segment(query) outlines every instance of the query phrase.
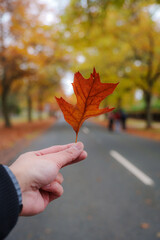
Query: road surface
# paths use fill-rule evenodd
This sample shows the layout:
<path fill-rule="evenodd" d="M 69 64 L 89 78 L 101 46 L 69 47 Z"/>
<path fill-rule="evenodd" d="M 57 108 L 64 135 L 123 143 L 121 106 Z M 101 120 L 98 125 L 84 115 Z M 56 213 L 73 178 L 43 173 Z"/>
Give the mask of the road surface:
<path fill-rule="evenodd" d="M 14 229 L 6 239 L 11 240 L 89 240 L 152 240 L 160 238 L 160 144 L 157 142 L 133 136 L 123 133 L 110 133 L 104 128 L 97 126 L 92 123 L 87 123 L 81 129 L 79 136 L 79 140 L 85 144 L 85 148 L 88 153 L 88 158 L 84 161 L 76 165 L 66 167 L 62 171 L 64 178 L 64 193 L 62 197 L 52 203 L 47 207 L 46 211 L 37 216 L 31 217 L 20 217 L 18 223 Z M 62 121 L 60 121 L 32 143 L 25 151 L 36 150 L 57 144 L 66 144 L 75 140 L 75 135 L 71 127 Z"/>

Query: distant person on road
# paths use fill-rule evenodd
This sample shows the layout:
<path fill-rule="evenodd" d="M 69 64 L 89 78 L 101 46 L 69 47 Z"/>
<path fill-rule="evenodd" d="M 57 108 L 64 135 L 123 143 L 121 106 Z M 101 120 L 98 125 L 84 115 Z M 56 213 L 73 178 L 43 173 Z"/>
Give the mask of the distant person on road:
<path fill-rule="evenodd" d="M 120 132 L 121 130 L 121 113 L 119 109 L 117 109 L 114 114 L 115 122 L 115 130 L 116 132 Z"/>
<path fill-rule="evenodd" d="M 114 129 L 114 119 L 115 115 L 114 117 L 114 112 L 109 112 L 108 114 L 108 118 L 109 122 L 108 125 L 108 129 L 109 131 L 113 131 Z"/>
<path fill-rule="evenodd" d="M 123 109 L 120 109 L 120 112 L 121 124 L 123 130 L 126 130 L 126 125 L 127 115 Z"/>
<path fill-rule="evenodd" d="M 54 146 L 42 150 L 30 152 L 23 154 L 9 167 L 4 165 L 0 165 L 0 239 L 4 239 L 16 224 L 19 215 L 24 216 L 30 216 L 35 215 L 43 211 L 47 206 L 50 202 L 56 199 L 62 195 L 63 191 L 62 183 L 63 181 L 63 177 L 59 170 L 63 167 L 83 160 L 87 157 L 87 153 L 84 150 L 84 145 L 80 142 L 78 143 L 73 143 L 65 145 Z"/>

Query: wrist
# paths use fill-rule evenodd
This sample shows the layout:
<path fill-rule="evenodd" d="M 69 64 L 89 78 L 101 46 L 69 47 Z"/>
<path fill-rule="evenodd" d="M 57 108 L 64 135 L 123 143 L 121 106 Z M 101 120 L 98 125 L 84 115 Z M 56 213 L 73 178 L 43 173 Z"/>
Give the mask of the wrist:
<path fill-rule="evenodd" d="M 9 168 L 16 178 L 21 190 L 21 193 L 23 193 L 25 189 L 25 183 L 23 183 L 23 179 L 22 175 L 20 171 L 17 170 L 19 169 L 15 169 L 14 166 L 11 165 Z"/>
<path fill-rule="evenodd" d="M 4 165 L 3 166 L 7 172 L 16 190 L 17 195 L 19 204 L 20 211 L 21 213 L 22 207 L 22 195 L 20 186 L 18 181 L 14 173 L 13 172 L 8 166 Z"/>

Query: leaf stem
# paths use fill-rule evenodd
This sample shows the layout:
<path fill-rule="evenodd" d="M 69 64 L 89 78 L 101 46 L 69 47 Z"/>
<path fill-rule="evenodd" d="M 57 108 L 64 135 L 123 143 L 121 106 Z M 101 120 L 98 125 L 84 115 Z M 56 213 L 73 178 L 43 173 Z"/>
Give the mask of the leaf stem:
<path fill-rule="evenodd" d="M 77 143 L 78 133 L 76 133 L 76 138 L 75 143 Z"/>

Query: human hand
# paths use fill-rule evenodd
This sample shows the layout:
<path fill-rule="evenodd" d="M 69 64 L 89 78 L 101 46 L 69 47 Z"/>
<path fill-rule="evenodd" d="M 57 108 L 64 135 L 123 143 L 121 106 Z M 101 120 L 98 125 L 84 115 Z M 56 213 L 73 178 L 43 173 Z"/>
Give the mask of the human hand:
<path fill-rule="evenodd" d="M 87 157 L 87 153 L 83 150 L 84 148 L 83 144 L 80 142 L 76 143 L 71 143 L 71 144 L 55 146 L 41 150 L 37 151 L 29 152 L 22 154 L 10 167 L 11 170 L 16 177 L 19 183 L 21 189 L 22 195 L 23 208 L 20 214 L 24 216 L 29 216 L 37 214 L 43 211 L 50 202 L 59 197 L 63 194 L 63 187 L 60 185 L 63 181 L 63 177 L 59 170 L 63 167 L 83 160 Z"/>

